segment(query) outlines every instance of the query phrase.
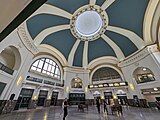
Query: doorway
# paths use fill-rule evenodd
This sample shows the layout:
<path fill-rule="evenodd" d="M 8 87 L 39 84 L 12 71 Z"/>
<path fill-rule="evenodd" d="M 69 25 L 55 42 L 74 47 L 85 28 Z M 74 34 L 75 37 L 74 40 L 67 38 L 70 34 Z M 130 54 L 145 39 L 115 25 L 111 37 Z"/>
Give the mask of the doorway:
<path fill-rule="evenodd" d="M 47 99 L 48 91 L 40 90 L 40 92 L 38 98 L 37 106 L 44 106 Z"/>
<path fill-rule="evenodd" d="M 22 89 L 18 98 L 15 108 L 15 110 L 18 110 L 20 108 L 28 108 L 29 104 L 33 94 L 34 90 L 35 89 L 30 89 L 22 88 Z"/>
<path fill-rule="evenodd" d="M 52 106 L 56 106 L 58 97 L 58 92 L 53 91 L 52 93 L 51 104 Z"/>
<path fill-rule="evenodd" d="M 127 100 L 128 102 L 127 96 L 118 96 L 117 94 L 117 96 L 119 100 L 121 105 L 127 105 L 128 104 Z"/>
<path fill-rule="evenodd" d="M 104 92 L 104 97 L 107 104 L 108 105 L 112 104 L 111 103 L 111 99 L 113 99 L 113 96 L 111 91 L 109 92 Z"/>

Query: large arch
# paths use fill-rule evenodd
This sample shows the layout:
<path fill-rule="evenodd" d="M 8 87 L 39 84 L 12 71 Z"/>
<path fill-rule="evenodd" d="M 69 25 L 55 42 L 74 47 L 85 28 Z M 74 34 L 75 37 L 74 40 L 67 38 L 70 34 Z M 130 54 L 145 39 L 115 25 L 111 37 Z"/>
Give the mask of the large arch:
<path fill-rule="evenodd" d="M 7 67 L 13 70 L 18 70 L 21 64 L 21 56 L 19 51 L 16 47 L 12 46 L 9 46 L 5 48 L 0 54 L 0 59 L 1 63 L 5 65 Z"/>
<path fill-rule="evenodd" d="M 92 78 L 95 72 L 99 69 L 103 67 L 108 67 L 113 69 L 118 72 L 121 77 L 122 81 L 125 81 L 123 74 L 118 68 L 112 65 L 106 64 L 105 65 L 101 65 L 97 67 L 91 72 L 90 77 L 90 83 L 92 83 Z"/>
<path fill-rule="evenodd" d="M 154 21 L 154 18 L 156 14 L 155 14 L 157 7 L 159 3 L 159 0 L 150 0 L 148 6 L 144 17 L 143 28 L 143 36 L 144 40 L 148 46 L 148 44 L 151 44 L 155 42 L 152 38 L 153 37 L 151 33 L 152 26 Z"/>
<path fill-rule="evenodd" d="M 132 77 L 136 80 L 137 84 L 144 83 L 148 82 L 155 81 L 154 74 L 149 68 L 143 67 L 139 67 L 135 69 L 132 75 L 134 76 Z"/>

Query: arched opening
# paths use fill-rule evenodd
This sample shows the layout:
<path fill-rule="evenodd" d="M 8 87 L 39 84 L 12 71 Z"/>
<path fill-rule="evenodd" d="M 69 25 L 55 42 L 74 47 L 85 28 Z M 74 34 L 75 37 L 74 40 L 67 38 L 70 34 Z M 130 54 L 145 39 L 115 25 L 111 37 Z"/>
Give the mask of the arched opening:
<path fill-rule="evenodd" d="M 137 84 L 144 83 L 148 82 L 155 81 L 154 75 L 152 71 L 148 68 L 144 67 L 138 67 L 138 68 L 134 70 L 133 75 L 134 79 L 136 80 Z"/>
<path fill-rule="evenodd" d="M 41 73 L 48 76 L 56 78 L 58 80 L 62 79 L 61 78 L 61 73 L 59 65 L 54 61 L 52 59 L 48 58 L 40 58 L 38 59 L 32 63 L 32 64 L 29 71 L 32 72 L 40 73 L 41 75 Z"/>
<path fill-rule="evenodd" d="M 82 88 L 82 86 L 83 84 L 81 79 L 79 78 L 73 78 L 71 81 L 71 88 Z"/>
<path fill-rule="evenodd" d="M 18 70 L 21 64 L 21 57 L 19 52 L 18 49 L 13 46 L 10 46 L 6 48 L 0 53 L 0 62 L 1 66 L 0 68 L 3 68 L 0 70 L 2 70 L 8 73 L 12 74 L 13 72 L 13 70 Z"/>
<path fill-rule="evenodd" d="M 111 80 L 114 81 L 114 80 L 118 81 L 122 81 L 122 79 L 120 75 L 115 69 L 108 67 L 103 67 L 95 71 L 92 78 L 92 82 L 101 81 L 106 81 L 107 79 L 107 81 Z"/>

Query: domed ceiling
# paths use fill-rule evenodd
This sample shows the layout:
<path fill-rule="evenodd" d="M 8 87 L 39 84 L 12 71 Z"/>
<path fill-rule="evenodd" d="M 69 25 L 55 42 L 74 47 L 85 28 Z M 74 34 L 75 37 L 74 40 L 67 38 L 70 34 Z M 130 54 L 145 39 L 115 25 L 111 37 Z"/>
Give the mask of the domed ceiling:
<path fill-rule="evenodd" d="M 143 24 L 145 12 L 148 4 L 149 0 L 49 0 L 27 20 L 27 27 L 30 34 L 35 44 L 35 45 L 46 44 L 51 46 L 55 48 L 62 53 L 68 62 L 68 65 L 73 66 L 84 67 L 88 65 L 92 60 L 105 56 L 111 56 L 116 57 L 119 61 L 130 55 L 138 50 L 143 48 L 145 45 L 143 38 Z"/>

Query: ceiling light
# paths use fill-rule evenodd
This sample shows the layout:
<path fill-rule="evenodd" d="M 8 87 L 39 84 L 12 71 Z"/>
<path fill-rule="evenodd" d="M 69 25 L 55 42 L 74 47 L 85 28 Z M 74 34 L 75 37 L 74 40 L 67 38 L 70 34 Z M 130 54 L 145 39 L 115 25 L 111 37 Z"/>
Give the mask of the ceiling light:
<path fill-rule="evenodd" d="M 154 91 L 158 91 L 158 88 L 154 88 Z"/>
<path fill-rule="evenodd" d="M 144 68 L 141 70 L 145 71 L 148 69 Z"/>

